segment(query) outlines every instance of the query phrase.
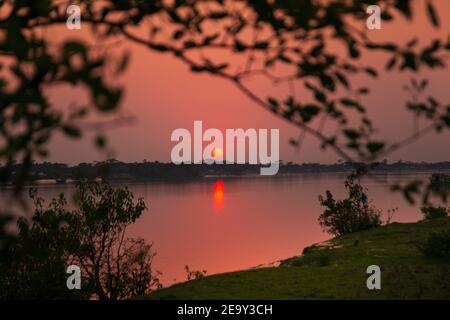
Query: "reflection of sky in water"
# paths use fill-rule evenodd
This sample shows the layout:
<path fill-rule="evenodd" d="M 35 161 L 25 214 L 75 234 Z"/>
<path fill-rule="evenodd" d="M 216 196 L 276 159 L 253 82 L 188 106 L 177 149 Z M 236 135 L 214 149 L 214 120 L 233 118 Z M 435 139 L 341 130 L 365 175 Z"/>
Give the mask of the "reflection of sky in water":
<path fill-rule="evenodd" d="M 135 194 L 135 199 L 143 197 L 149 209 L 142 216 L 129 230 L 129 235 L 134 237 L 139 236 L 149 242 L 153 241 L 157 256 L 155 260 L 155 268 L 163 272 L 162 280 L 166 283 L 185 279 L 184 265 L 188 265 L 192 269 L 206 269 L 209 274 L 229 271 L 246 268 L 288 257 L 301 253 L 303 247 L 331 237 L 322 231 L 316 220 L 322 211 L 318 201 L 318 194 L 324 194 L 328 188 L 338 199 L 346 194 L 342 184 L 346 175 L 338 174 L 304 174 L 289 178 L 265 178 L 261 177 L 244 179 L 210 179 L 202 182 L 129 184 L 129 189 Z M 406 203 L 400 194 L 389 192 L 389 185 L 401 181 L 408 181 L 415 177 L 396 175 L 377 175 L 362 181 L 370 199 L 386 214 L 387 209 L 399 207 L 392 221 L 415 221 L 421 218 L 419 210 Z M 48 200 L 62 192 L 68 194 L 74 191 L 71 185 L 39 186 L 39 194 Z M 3 188 L 0 192 L 0 205 L 3 209 L 11 207 L 6 200 L 6 192 Z"/>

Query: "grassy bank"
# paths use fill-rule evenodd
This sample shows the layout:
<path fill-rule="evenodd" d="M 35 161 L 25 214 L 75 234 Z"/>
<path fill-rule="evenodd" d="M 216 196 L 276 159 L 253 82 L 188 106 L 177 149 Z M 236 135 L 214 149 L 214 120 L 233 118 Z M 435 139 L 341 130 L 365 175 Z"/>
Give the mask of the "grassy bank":
<path fill-rule="evenodd" d="M 340 299 L 425 298 L 450 298 L 450 263 L 443 260 L 425 257 L 419 249 L 430 233 L 450 229 L 450 217 L 414 223 L 394 223 L 378 228 L 335 238 L 321 245 L 314 245 L 306 249 L 303 256 L 287 259 L 280 267 L 248 270 L 210 276 L 196 280 L 174 285 L 140 298 L 151 299 Z M 366 286 L 366 267 L 373 264 L 379 265 L 382 271 L 381 282 L 382 290 L 368 290 Z"/>

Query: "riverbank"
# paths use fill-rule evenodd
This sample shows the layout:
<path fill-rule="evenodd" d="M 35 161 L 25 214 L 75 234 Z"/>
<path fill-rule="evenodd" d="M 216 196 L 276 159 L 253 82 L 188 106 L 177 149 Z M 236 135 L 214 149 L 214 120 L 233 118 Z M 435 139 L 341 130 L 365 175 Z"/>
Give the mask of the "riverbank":
<path fill-rule="evenodd" d="M 174 285 L 154 292 L 139 299 L 397 299 L 450 299 L 450 262 L 439 259 L 425 257 L 419 248 L 431 233 L 450 229 L 450 217 L 428 221 L 421 221 L 414 223 L 394 223 L 378 228 L 334 238 L 328 241 L 305 248 L 303 255 L 285 260 L 277 267 L 261 268 L 214 275 L 195 280 Z M 381 290 L 368 290 L 366 286 L 366 268 L 370 265 L 378 265 L 381 269 Z"/>

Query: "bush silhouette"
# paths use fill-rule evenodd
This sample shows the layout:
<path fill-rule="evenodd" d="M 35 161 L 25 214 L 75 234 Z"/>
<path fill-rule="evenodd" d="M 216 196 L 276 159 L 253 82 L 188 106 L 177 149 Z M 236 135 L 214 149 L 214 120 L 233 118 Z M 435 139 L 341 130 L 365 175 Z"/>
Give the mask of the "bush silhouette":
<path fill-rule="evenodd" d="M 326 208 L 323 213 L 319 216 L 319 224 L 329 233 L 335 235 L 342 235 L 371 228 L 377 227 L 381 225 L 381 212 L 365 200 L 365 194 L 361 185 L 355 182 L 353 178 L 349 177 L 345 183 L 345 187 L 348 191 L 348 198 L 341 200 L 335 200 L 331 192 L 326 190 L 326 196 L 324 197 L 320 195 L 319 198 L 320 204 Z"/>

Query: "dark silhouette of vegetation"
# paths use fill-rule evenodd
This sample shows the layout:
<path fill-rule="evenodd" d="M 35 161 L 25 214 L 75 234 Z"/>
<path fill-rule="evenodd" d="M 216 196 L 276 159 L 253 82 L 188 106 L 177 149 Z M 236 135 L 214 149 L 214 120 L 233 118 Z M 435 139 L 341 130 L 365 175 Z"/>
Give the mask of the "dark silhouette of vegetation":
<path fill-rule="evenodd" d="M 120 188 L 114 189 L 107 184 L 91 183 L 82 183 L 77 185 L 76 200 L 78 210 L 72 211 L 68 221 L 69 231 L 74 237 L 71 259 L 73 264 L 79 265 L 82 271 L 87 277 L 88 287 L 101 299 L 122 299 L 146 292 L 159 283 L 157 277 L 152 274 L 151 265 L 154 255 L 151 250 L 151 245 L 147 245 L 142 239 L 130 239 L 126 237 L 127 227 L 140 217 L 146 206 L 143 200 L 139 198 L 135 204 L 132 193 L 126 188 Z"/>
<path fill-rule="evenodd" d="M 425 243 L 421 248 L 423 252 L 426 256 L 437 258 L 445 259 L 450 261 L 450 229 L 439 233 L 434 233 L 430 235 L 428 239 Z"/>
<path fill-rule="evenodd" d="M 344 184 L 348 192 L 348 198 L 341 200 L 335 200 L 331 192 L 327 190 L 326 197 L 319 196 L 320 204 L 326 208 L 323 213 L 319 216 L 319 224 L 329 233 L 335 235 L 343 235 L 380 226 L 382 224 L 381 217 L 381 212 L 370 203 L 367 198 L 362 187 L 353 177 L 349 177 Z"/>
<path fill-rule="evenodd" d="M 447 207 L 438 206 L 434 206 L 428 205 L 430 206 L 423 206 L 421 209 L 421 213 L 422 211 L 425 220 L 435 219 L 440 218 L 447 217 L 450 211 Z"/>
<path fill-rule="evenodd" d="M 5 250 L 0 268 L 0 298 L 5 299 L 70 299 L 89 298 L 85 290 L 68 290 L 66 286 L 67 275 L 65 270 L 69 264 L 67 258 L 67 250 L 71 241 L 66 223 L 70 214 L 66 208 L 67 203 L 63 196 L 51 201 L 48 207 L 44 208 L 42 199 L 38 198 L 35 192 L 30 193 L 36 205 L 36 210 L 30 221 L 22 217 L 17 221 L 18 235 L 16 241 Z"/>
<path fill-rule="evenodd" d="M 207 272 L 207 270 L 191 270 L 187 264 L 185 267 L 186 275 L 186 277 L 187 281 L 196 280 L 196 279 L 200 279 L 206 276 Z"/>
<path fill-rule="evenodd" d="M 150 244 L 146 244 L 143 239 L 131 239 L 126 236 L 127 227 L 135 221 L 147 207 L 141 198 L 134 202 L 132 193 L 125 188 L 114 189 L 107 184 L 91 183 L 79 183 L 76 188 L 75 209 L 70 209 L 67 201 L 63 194 L 52 200 L 47 207 L 34 190 L 31 194 L 35 207 L 35 212 L 30 223 L 23 217 L 18 222 L 19 236 L 8 252 L 10 259 L 2 262 L 0 280 L 2 291 L 0 297 L 5 298 L 25 299 L 86 298 L 96 297 L 100 299 L 123 299 L 147 293 L 159 286 L 158 273 L 154 273 L 151 267 L 155 255 Z M 68 290 L 66 286 L 66 268 L 70 265 L 80 266 L 82 283 L 81 290 Z"/>

